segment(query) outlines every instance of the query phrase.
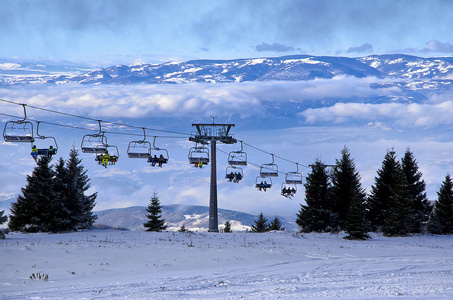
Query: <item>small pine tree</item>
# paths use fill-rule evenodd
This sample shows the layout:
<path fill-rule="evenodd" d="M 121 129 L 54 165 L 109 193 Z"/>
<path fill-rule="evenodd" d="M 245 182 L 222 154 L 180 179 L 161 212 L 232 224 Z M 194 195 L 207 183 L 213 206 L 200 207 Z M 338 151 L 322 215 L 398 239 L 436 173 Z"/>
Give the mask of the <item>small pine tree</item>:
<path fill-rule="evenodd" d="M 431 233 L 442 234 L 453 234 L 453 183 L 451 178 L 448 173 L 438 193 L 438 199 L 436 203 L 433 211 L 428 223 L 428 229 Z"/>
<path fill-rule="evenodd" d="M 228 221 L 226 221 L 224 225 L 223 232 L 226 233 L 231 233 L 232 231 L 231 227 L 231 223 Z"/>
<path fill-rule="evenodd" d="M 178 231 L 179 232 L 187 232 L 188 231 L 183 224 Z"/>
<path fill-rule="evenodd" d="M 161 205 L 156 192 L 154 192 L 149 205 L 148 206 L 146 210 L 149 214 L 145 216 L 148 218 L 148 221 L 142 225 L 146 228 L 148 229 L 145 231 L 150 231 L 159 232 L 166 229 L 167 227 L 165 224 L 165 220 L 161 218 L 162 209 L 162 205 Z"/>
<path fill-rule="evenodd" d="M 305 201 L 307 205 L 301 205 L 301 208 L 297 216 L 296 222 L 302 232 L 330 232 L 334 230 L 335 218 L 333 211 L 333 202 L 330 184 L 325 165 L 320 160 L 316 160 L 314 165 L 311 166 L 312 170 L 310 174 L 307 177 L 305 185 L 306 195 Z"/>
<path fill-rule="evenodd" d="M 277 217 L 275 217 L 271 222 L 269 225 L 269 230 L 282 231 L 286 230 L 284 229 L 286 228 L 282 227 L 282 224 L 279 218 Z"/>
<path fill-rule="evenodd" d="M 1 225 L 7 221 L 8 219 L 8 217 L 6 216 L 4 216 L 4 212 L 6 211 L 2 210 L 4 211 L 0 211 L 0 225 Z M 0 229 L 0 239 L 5 239 L 5 236 L 2 229 Z"/>
<path fill-rule="evenodd" d="M 251 231 L 253 232 L 257 232 L 262 233 L 260 232 L 265 232 L 269 231 L 269 227 L 267 223 L 267 218 L 264 217 L 263 213 L 260 213 L 257 220 L 255 220 L 255 225 L 252 225 L 251 227 Z"/>

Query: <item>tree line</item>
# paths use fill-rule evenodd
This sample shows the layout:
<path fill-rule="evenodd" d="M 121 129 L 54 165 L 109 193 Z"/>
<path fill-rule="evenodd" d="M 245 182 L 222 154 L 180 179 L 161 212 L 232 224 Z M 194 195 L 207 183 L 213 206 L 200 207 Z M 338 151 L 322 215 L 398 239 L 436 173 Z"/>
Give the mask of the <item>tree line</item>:
<path fill-rule="evenodd" d="M 318 159 L 314 163 L 304 185 L 306 194 L 305 199 L 306 204 L 302 204 L 296 220 L 301 232 L 347 232 L 347 239 L 369 239 L 369 232 L 381 232 L 387 236 L 403 236 L 415 233 L 453 234 L 453 180 L 448 173 L 440 188 L 437 201 L 433 207 L 428 200 L 425 190 L 426 186 L 413 153 L 408 148 L 399 162 L 393 149 L 388 149 L 368 196 L 361 184 L 361 179 L 348 148 L 344 147 L 341 152 L 341 157 L 331 169 Z M 11 231 L 34 232 L 59 232 L 91 228 L 97 218 L 92 212 L 98 194 L 85 195 L 90 186 L 89 179 L 76 150 L 71 149 L 68 162 L 60 158 L 56 165 L 50 165 L 51 158 L 41 157 L 31 175 L 27 175 L 27 184 L 11 207 L 8 226 Z M 147 231 L 164 231 L 167 227 L 161 215 L 162 206 L 155 192 L 147 209 L 147 221 L 143 224 Z M 280 221 L 276 216 L 269 224 L 262 212 L 251 228 L 251 232 L 264 232 L 272 230 L 284 230 Z M 222 232 L 231 232 L 231 222 L 226 222 Z M 0 224 L 6 222 L 7 218 L 1 211 L 0 216 Z M 0 231 L 0 238 L 4 237 Z"/>
<path fill-rule="evenodd" d="M 306 203 L 297 214 L 296 222 L 302 232 L 338 232 L 344 230 L 348 234 L 345 238 L 354 239 L 369 239 L 369 232 L 381 232 L 387 236 L 404 236 L 410 234 L 427 232 L 441 234 L 453 234 L 453 186 L 451 177 L 447 174 L 438 194 L 438 200 L 433 208 L 428 199 L 425 191 L 426 186 L 413 153 L 408 148 L 400 162 L 397 158 L 394 149 L 388 149 L 368 196 L 361 184 L 361 178 L 357 170 L 348 148 L 344 147 L 341 152 L 341 158 L 336 160 L 333 172 L 329 172 L 328 167 L 318 159 L 311 167 L 311 173 L 307 176 L 305 185 L 306 197 Z"/>

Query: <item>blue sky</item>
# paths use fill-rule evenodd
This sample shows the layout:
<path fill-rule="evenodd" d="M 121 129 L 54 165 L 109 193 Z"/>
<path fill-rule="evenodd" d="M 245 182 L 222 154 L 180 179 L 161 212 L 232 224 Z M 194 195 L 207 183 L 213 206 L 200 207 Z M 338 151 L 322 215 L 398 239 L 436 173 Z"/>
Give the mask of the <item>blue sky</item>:
<path fill-rule="evenodd" d="M 378 1 L 356 0 L 345 1 L 335 0 L 222 0 L 218 1 L 204 0 L 189 1 L 185 0 L 152 1 L 136 0 L 79 0 L 59 1 L 37 0 L 0 0 L 0 58 L 45 58 L 49 59 L 87 61 L 98 64 L 127 63 L 138 61 L 152 62 L 201 58 L 237 58 L 304 53 L 316 55 L 336 55 L 359 56 L 377 53 L 406 53 L 424 56 L 429 55 L 451 55 L 453 51 L 451 23 L 452 1 L 444 0 L 382 0 Z"/>

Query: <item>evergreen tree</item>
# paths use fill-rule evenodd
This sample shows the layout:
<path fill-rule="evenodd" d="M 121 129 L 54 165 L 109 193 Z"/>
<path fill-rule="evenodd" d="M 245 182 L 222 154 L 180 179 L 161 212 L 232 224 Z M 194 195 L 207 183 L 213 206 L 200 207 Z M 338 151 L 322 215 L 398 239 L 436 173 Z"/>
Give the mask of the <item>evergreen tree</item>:
<path fill-rule="evenodd" d="M 302 232 L 330 232 L 335 230 L 335 215 L 333 212 L 334 205 L 331 190 L 330 184 L 325 165 L 321 161 L 316 160 L 314 165 L 311 166 L 312 170 L 310 174 L 307 177 L 305 185 L 306 195 L 306 205 L 301 205 L 301 209 L 297 215 L 296 224 L 300 227 Z"/>
<path fill-rule="evenodd" d="M 224 225 L 223 232 L 226 233 L 231 233 L 232 231 L 231 227 L 231 223 L 228 221 L 226 221 Z"/>
<path fill-rule="evenodd" d="M 432 208 L 429 202 L 425 191 L 426 187 L 425 181 L 421 179 L 422 174 L 418 169 L 418 165 L 412 153 L 408 147 L 405 153 L 401 163 L 403 173 L 405 177 L 406 191 L 410 207 L 409 222 L 409 233 L 419 233 L 423 231 L 423 223 L 427 221 Z"/>
<path fill-rule="evenodd" d="M 27 175 L 27 186 L 21 189 L 22 195 L 18 196 L 17 201 L 11 204 L 11 210 L 10 219 L 8 225 L 12 231 L 33 232 L 48 232 L 54 230 L 54 213 L 55 195 L 53 185 L 54 172 L 49 166 L 50 159 L 46 157 L 42 157 L 37 161 L 37 165 L 34 169 L 31 175 Z"/>
<path fill-rule="evenodd" d="M 438 193 L 438 199 L 435 204 L 434 209 L 428 223 L 428 229 L 431 233 L 442 234 L 453 234 L 453 186 L 452 179 L 448 173 L 444 180 Z"/>
<path fill-rule="evenodd" d="M 375 179 L 375 183 L 371 188 L 371 192 L 368 198 L 368 219 L 370 222 L 373 230 L 382 230 L 384 234 L 391 235 L 405 235 L 408 231 L 409 208 L 408 197 L 405 190 L 405 179 L 402 171 L 401 164 L 397 161 L 395 151 L 391 148 L 387 153 L 382 163 L 382 167 L 377 172 L 378 175 Z"/>
<path fill-rule="evenodd" d="M 269 225 L 269 230 L 283 231 L 285 230 L 284 226 L 282 229 L 282 224 L 278 217 L 275 217 L 271 222 Z"/>
<path fill-rule="evenodd" d="M 149 214 L 145 216 L 148 218 L 148 221 L 142 225 L 146 228 L 148 229 L 145 231 L 152 231 L 159 232 L 166 229 L 167 227 L 165 224 L 165 220 L 161 219 L 162 207 L 156 193 L 154 192 L 153 196 L 146 210 Z"/>
<path fill-rule="evenodd" d="M 85 195 L 86 191 L 90 188 L 89 179 L 87 172 L 84 168 L 78 156 L 78 151 L 72 147 L 66 167 L 67 175 L 67 179 L 65 179 L 67 186 L 67 192 L 65 204 L 68 210 L 71 214 L 71 219 L 72 226 L 76 229 L 86 229 L 91 227 L 97 218 L 97 216 L 93 215 L 92 211 L 96 203 L 97 193 L 94 193 L 90 195 Z"/>
<path fill-rule="evenodd" d="M 341 229 L 345 229 L 347 221 L 350 225 L 357 222 L 360 217 L 355 214 L 361 212 L 365 213 L 365 209 L 357 206 L 364 205 L 366 197 L 365 191 L 361 186 L 360 180 L 361 180 L 360 176 L 356 169 L 354 161 L 351 157 L 348 147 L 344 147 L 341 153 L 341 159 L 336 161 L 336 166 L 334 169 L 334 174 L 332 182 L 332 193 L 334 201 L 334 212 L 336 215 L 338 224 Z M 353 201 L 355 206 L 354 213 L 350 214 L 349 210 L 351 207 Z M 349 216 L 354 216 L 355 220 L 351 221 L 347 220 Z"/>
<path fill-rule="evenodd" d="M 267 223 L 267 218 L 264 217 L 263 213 L 260 213 L 257 220 L 255 220 L 255 225 L 252 225 L 251 227 L 251 231 L 254 232 L 260 232 L 258 233 L 269 231 L 269 227 Z"/>
<path fill-rule="evenodd" d="M 8 217 L 3 215 L 5 211 L 3 210 L 4 211 L 0 211 L 0 225 L 1 225 L 7 221 L 8 219 Z M 0 239 L 5 239 L 5 236 L 2 229 L 0 229 Z"/>
<path fill-rule="evenodd" d="M 178 231 L 179 232 L 187 232 L 188 231 L 183 224 Z"/>

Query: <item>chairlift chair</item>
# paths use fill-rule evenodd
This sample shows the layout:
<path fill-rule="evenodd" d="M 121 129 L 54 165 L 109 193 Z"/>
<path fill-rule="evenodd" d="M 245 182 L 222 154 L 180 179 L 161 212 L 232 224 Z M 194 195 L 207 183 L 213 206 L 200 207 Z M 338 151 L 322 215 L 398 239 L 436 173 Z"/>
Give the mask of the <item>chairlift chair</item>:
<path fill-rule="evenodd" d="M 106 144 L 104 152 L 100 153 L 96 153 L 95 161 L 97 161 L 99 165 L 104 165 L 104 167 L 107 167 L 107 165 L 115 165 L 119 158 L 119 151 L 116 145 L 110 145 Z M 106 156 L 107 152 L 109 156 Z"/>
<path fill-rule="evenodd" d="M 228 158 L 228 164 L 232 166 L 246 166 L 247 164 L 247 153 L 243 151 L 243 143 L 241 140 L 241 150 L 239 151 L 233 151 L 229 153 Z"/>
<path fill-rule="evenodd" d="M 297 187 L 296 184 L 289 184 L 285 182 L 281 184 L 281 195 L 287 198 L 289 198 L 291 199 L 297 191 Z"/>
<path fill-rule="evenodd" d="M 272 186 L 272 181 L 271 177 L 261 176 L 262 175 L 258 176 L 257 175 L 255 182 L 255 187 L 261 191 L 264 190 L 265 192 L 267 188 L 271 188 Z"/>
<path fill-rule="evenodd" d="M 302 174 L 303 173 L 299 172 L 298 165 L 298 163 L 296 163 L 297 167 L 297 171 L 293 172 L 289 172 L 286 174 L 285 181 L 288 184 L 302 184 Z"/>
<path fill-rule="evenodd" d="M 229 180 L 229 182 L 231 182 L 238 183 L 243 177 L 243 172 L 242 168 L 237 167 L 233 166 L 229 166 L 226 168 L 225 177 L 225 178 Z"/>
<path fill-rule="evenodd" d="M 261 165 L 260 170 L 260 175 L 264 177 L 278 177 L 278 165 L 274 163 L 274 154 L 270 154 L 272 155 L 272 163 L 265 164 Z"/>
<path fill-rule="evenodd" d="M 207 148 L 203 147 L 199 147 L 195 146 L 197 147 L 192 147 L 189 151 L 188 157 L 190 164 L 193 164 L 202 163 L 202 165 L 208 165 L 210 160 L 209 155 L 209 151 Z"/>
<path fill-rule="evenodd" d="M 128 146 L 127 153 L 129 158 L 143 158 L 147 159 L 151 156 L 150 152 L 152 147 L 150 142 L 146 140 L 146 135 L 145 128 L 143 128 L 142 127 L 144 136 L 143 140 L 131 141 Z"/>
<path fill-rule="evenodd" d="M 156 147 L 155 143 L 156 139 L 156 137 L 154 137 L 153 145 L 152 146 L 150 150 L 150 155 L 147 162 L 152 164 L 152 166 L 156 166 L 157 165 L 161 168 L 163 164 L 167 164 L 169 159 L 169 155 L 167 150 L 165 149 Z"/>
<path fill-rule="evenodd" d="M 51 157 L 53 155 L 57 154 L 58 149 L 58 145 L 56 140 L 54 137 L 50 136 L 44 136 L 39 134 L 39 126 L 41 122 L 39 121 L 37 124 L 36 134 L 34 144 L 32 147 L 35 146 L 37 147 L 37 154 L 39 156 L 47 156 Z M 49 141 L 50 145 L 44 142 L 40 142 L 38 143 L 38 140 L 43 140 Z M 39 145 L 37 146 L 35 145 L 37 144 Z"/>
<path fill-rule="evenodd" d="M 6 122 L 3 132 L 3 137 L 6 142 L 27 142 L 31 143 L 34 142 L 33 131 L 33 124 L 28 121 L 18 120 L 20 121 L 10 121 Z"/>
<path fill-rule="evenodd" d="M 101 154 L 106 152 L 108 143 L 107 142 L 107 137 L 103 134 L 105 133 L 99 133 L 95 134 L 89 134 L 85 135 L 82 139 L 81 145 L 81 149 L 83 153 L 88 153 Z"/>
<path fill-rule="evenodd" d="M 24 119 L 16 121 L 10 121 L 6 122 L 3 132 L 3 137 L 6 142 L 34 142 L 33 129 L 33 122 L 27 121 L 26 108 L 25 109 L 26 104 L 22 104 L 24 111 Z"/>

